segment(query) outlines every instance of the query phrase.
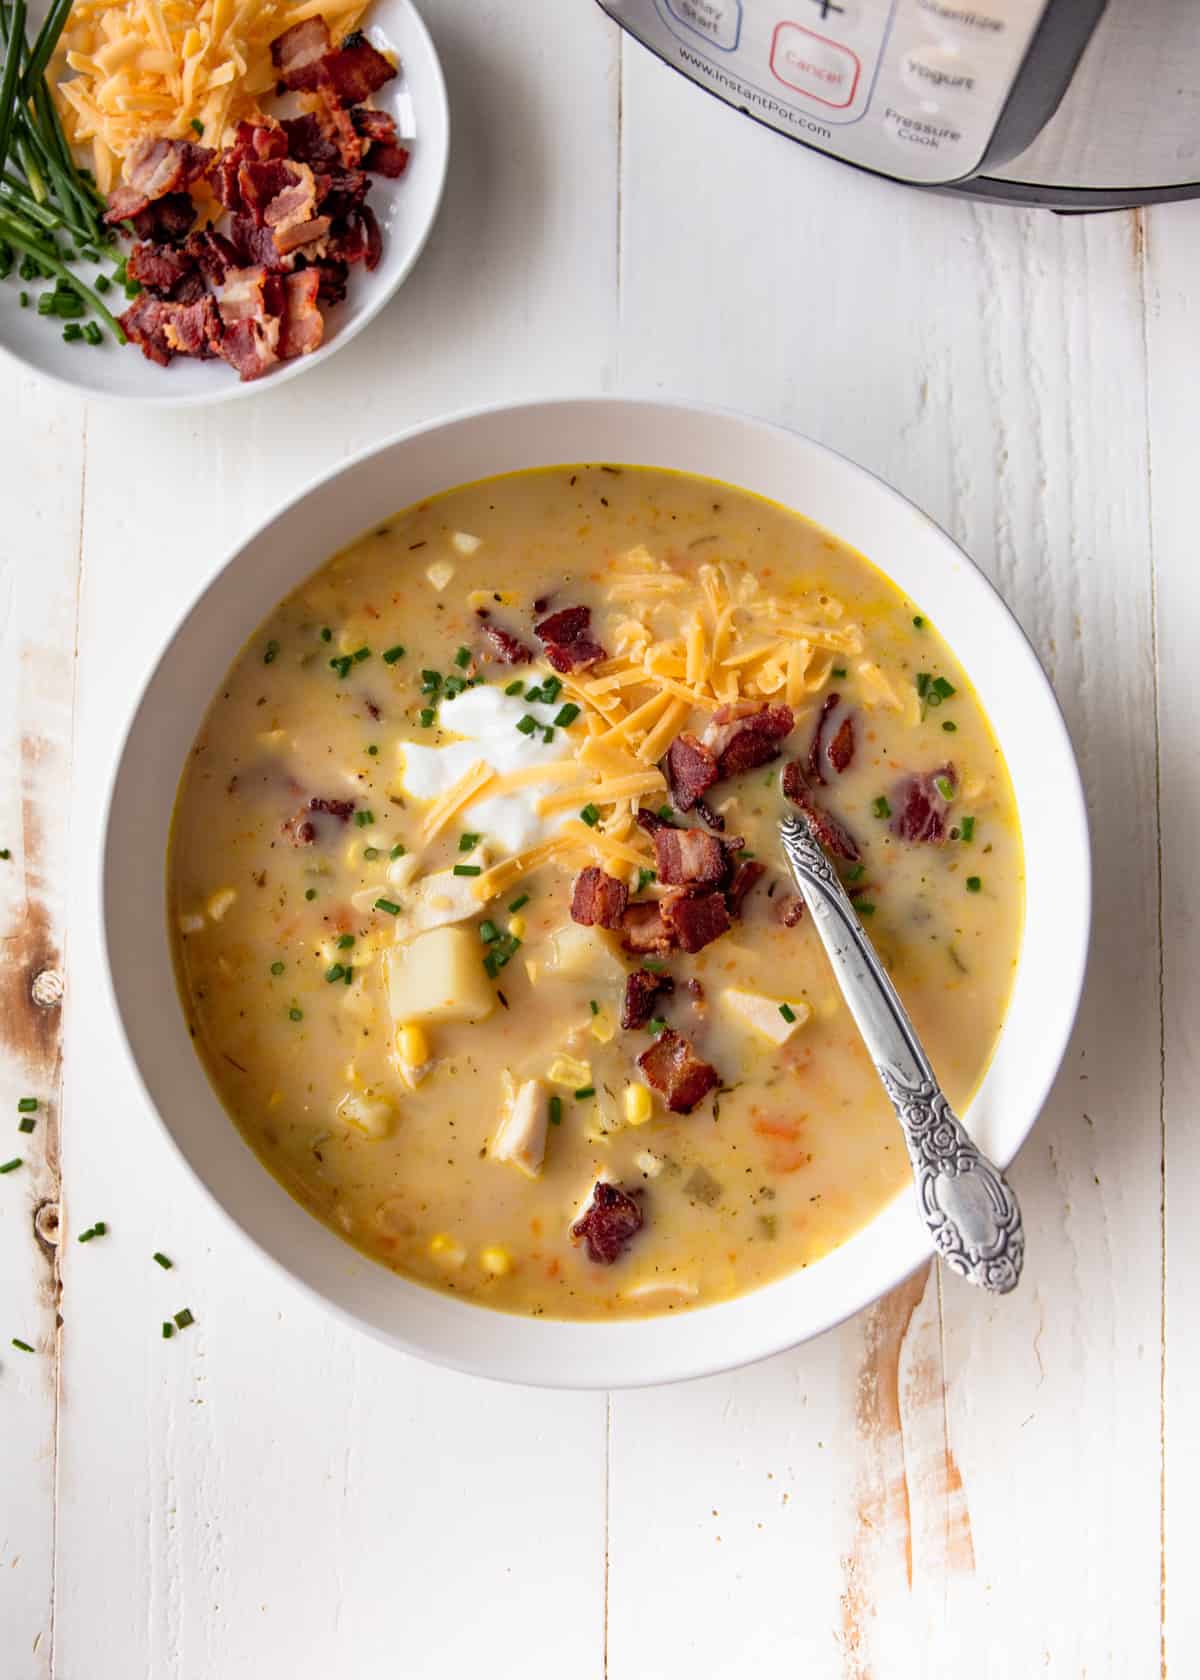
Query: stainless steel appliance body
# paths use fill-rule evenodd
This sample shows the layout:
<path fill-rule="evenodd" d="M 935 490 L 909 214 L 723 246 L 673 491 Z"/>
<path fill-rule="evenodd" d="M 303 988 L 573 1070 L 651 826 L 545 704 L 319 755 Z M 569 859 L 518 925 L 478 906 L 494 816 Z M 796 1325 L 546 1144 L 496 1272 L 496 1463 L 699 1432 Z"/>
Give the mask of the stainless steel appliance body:
<path fill-rule="evenodd" d="M 730 105 L 789 136 L 849 163 L 915 185 L 1067 210 L 1105 209 L 1200 195 L 1200 0 L 922 0 L 598 0 L 602 7 L 665 62 Z"/>

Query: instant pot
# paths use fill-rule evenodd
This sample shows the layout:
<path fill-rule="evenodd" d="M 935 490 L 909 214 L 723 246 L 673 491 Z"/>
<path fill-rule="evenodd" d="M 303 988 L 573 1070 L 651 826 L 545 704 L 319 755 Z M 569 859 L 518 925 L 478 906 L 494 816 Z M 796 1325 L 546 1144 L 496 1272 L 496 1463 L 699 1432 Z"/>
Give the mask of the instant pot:
<path fill-rule="evenodd" d="M 1200 194 L 1200 0 L 916 0 L 598 0 L 602 8 L 671 67 L 741 112 L 808 146 L 901 183 L 1071 211 L 1118 208 Z"/>

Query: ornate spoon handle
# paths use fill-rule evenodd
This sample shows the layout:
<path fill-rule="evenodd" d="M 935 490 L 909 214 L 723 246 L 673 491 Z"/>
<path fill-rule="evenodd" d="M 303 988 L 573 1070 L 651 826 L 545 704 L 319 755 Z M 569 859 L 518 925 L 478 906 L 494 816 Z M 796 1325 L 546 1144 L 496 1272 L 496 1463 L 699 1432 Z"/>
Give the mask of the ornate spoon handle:
<path fill-rule="evenodd" d="M 804 818 L 792 815 L 781 822 L 781 838 L 793 878 L 809 909 L 844 996 L 900 1121 L 913 1169 L 919 1207 L 938 1254 L 952 1270 L 972 1282 L 999 1294 L 1015 1288 L 1024 1262 L 1024 1235 L 1018 1202 L 1002 1174 L 974 1145 L 943 1094 L 907 1013 L 865 933 L 838 876 Z"/>

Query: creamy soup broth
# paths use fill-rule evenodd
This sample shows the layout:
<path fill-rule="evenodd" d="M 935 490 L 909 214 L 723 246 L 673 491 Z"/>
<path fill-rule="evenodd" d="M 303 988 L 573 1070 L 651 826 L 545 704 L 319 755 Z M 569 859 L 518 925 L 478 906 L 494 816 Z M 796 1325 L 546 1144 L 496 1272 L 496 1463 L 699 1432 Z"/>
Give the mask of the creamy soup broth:
<path fill-rule="evenodd" d="M 964 672 L 925 614 L 861 556 L 794 513 L 727 485 L 651 468 L 583 466 L 529 472 L 468 485 L 401 512 L 327 562 L 274 611 L 242 650 L 210 707 L 181 780 L 169 862 L 168 907 L 183 1001 L 196 1047 L 223 1104 L 262 1163 L 314 1215 L 375 1260 L 423 1283 L 512 1312 L 589 1319 L 675 1311 L 729 1297 L 817 1261 L 870 1220 L 908 1181 L 899 1129 L 784 869 L 776 834 L 790 774 L 851 844 L 837 862 L 955 1107 L 966 1107 L 996 1044 L 1019 957 L 1023 853 L 1005 763 Z M 664 841 L 641 826 L 638 810 L 730 840 L 719 880 L 673 886 L 653 877 Z M 699 809 L 660 767 L 678 736 L 700 743 L 688 763 L 719 767 Z M 710 1070 L 681 1093 L 637 1060 L 657 1044 Z M 645 1025 L 621 1027 L 631 972 L 674 983 L 640 1005 Z M 695 918 L 730 922 L 697 950 Z M 620 1192 L 596 1224 L 598 1181 Z M 687 1113 L 668 1108 L 712 1079 Z M 627 950 L 666 929 L 667 948 Z M 766 708 L 780 730 L 758 745 Z M 617 927 L 572 919 L 591 908 Z"/>

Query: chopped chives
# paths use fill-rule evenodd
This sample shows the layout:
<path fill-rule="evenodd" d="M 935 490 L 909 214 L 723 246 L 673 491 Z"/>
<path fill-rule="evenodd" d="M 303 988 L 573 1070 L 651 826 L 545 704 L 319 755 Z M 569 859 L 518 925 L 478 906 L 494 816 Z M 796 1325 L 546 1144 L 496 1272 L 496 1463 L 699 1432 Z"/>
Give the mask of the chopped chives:
<path fill-rule="evenodd" d="M 555 732 L 554 728 L 550 726 L 545 726 L 542 731 L 542 739 L 545 744 L 552 744 Z"/>
<path fill-rule="evenodd" d="M 323 627 L 319 633 L 321 641 L 328 644 L 332 639 L 332 630 L 328 627 Z"/>
<path fill-rule="evenodd" d="M 595 1086 L 588 1085 L 579 1089 L 574 1092 L 574 1096 L 575 1100 L 580 1101 L 585 1100 L 595 1095 Z"/>
<path fill-rule="evenodd" d="M 754 859 L 756 855 L 752 850 L 743 849 L 736 854 L 738 861 L 750 861 Z"/>
<path fill-rule="evenodd" d="M 955 791 L 955 784 L 950 778 L 943 776 L 937 776 L 934 780 L 935 787 L 942 799 L 948 803 L 953 800 Z"/>
<path fill-rule="evenodd" d="M 492 950 L 487 953 L 484 959 L 483 966 L 490 979 L 496 979 L 498 975 L 500 966 L 496 952 Z"/>
<path fill-rule="evenodd" d="M 847 668 L 843 666 L 832 667 L 831 674 L 835 679 L 845 679 L 847 675 Z"/>
<path fill-rule="evenodd" d="M 353 652 L 352 658 L 356 662 L 362 662 L 370 657 L 370 649 L 366 646 L 362 646 Z"/>
<path fill-rule="evenodd" d="M 164 1269 L 173 1269 L 173 1263 L 166 1255 L 159 1251 L 155 1251 L 152 1257 L 157 1264 Z"/>
<path fill-rule="evenodd" d="M 375 819 L 372 811 L 368 809 L 356 811 L 355 816 L 356 825 L 360 827 L 365 827 L 373 825 Z"/>
<path fill-rule="evenodd" d="M 39 1106 L 39 1100 L 35 1097 L 24 1097 L 18 1100 L 17 1109 L 18 1113 L 37 1113 Z"/>
<path fill-rule="evenodd" d="M 34 1117 L 30 1115 L 23 1115 L 18 1123 L 18 1131 L 27 1134 L 34 1132 L 36 1121 Z"/>
<path fill-rule="evenodd" d="M 174 1325 L 170 1320 L 162 1322 L 162 1339 L 170 1339 L 174 1334 Z"/>
<path fill-rule="evenodd" d="M 796 1014 L 789 1004 L 785 1002 L 779 1005 L 779 1012 L 783 1019 L 790 1024 L 795 1022 L 796 1018 Z"/>
<path fill-rule="evenodd" d="M 83 338 L 90 345 L 97 346 L 101 344 L 103 340 L 102 329 L 96 321 L 89 321 L 83 327 Z"/>
<path fill-rule="evenodd" d="M 646 886 L 656 880 L 656 870 L 643 866 L 639 868 L 638 874 L 637 891 L 640 892 L 644 890 Z"/>
<path fill-rule="evenodd" d="M 278 655 L 280 650 L 280 645 L 277 640 L 272 639 L 268 641 L 265 647 L 263 657 L 263 663 L 268 665 L 274 662 Z"/>
<path fill-rule="evenodd" d="M 956 732 L 957 728 L 957 724 L 951 720 L 943 720 L 942 725 L 943 731 L 951 733 Z"/>
<path fill-rule="evenodd" d="M 667 1024 L 664 1018 L 654 1017 L 648 1023 L 648 1030 L 652 1036 L 659 1036 L 666 1028 Z"/>
<path fill-rule="evenodd" d="M 365 861 L 376 861 L 380 855 L 379 849 L 373 846 L 368 846 L 364 848 L 363 856 Z"/>
<path fill-rule="evenodd" d="M 547 703 L 553 703 L 558 697 L 563 685 L 560 679 L 555 676 L 549 676 L 543 679 L 541 686 L 542 699 Z"/>
<path fill-rule="evenodd" d="M 32 1353 L 36 1350 L 30 1344 L 18 1338 L 12 1337 L 12 1346 L 17 1349 L 28 1353 Z"/>
<path fill-rule="evenodd" d="M 492 943 L 500 938 L 500 930 L 490 919 L 486 919 L 479 924 L 479 935 L 482 942 L 486 944 Z"/>
<path fill-rule="evenodd" d="M 865 873 L 865 864 L 859 863 L 844 871 L 844 879 L 851 882 L 854 882 L 862 878 Z"/>
<path fill-rule="evenodd" d="M 591 801 L 580 810 L 579 815 L 583 822 L 590 827 L 596 827 L 601 817 L 598 809 Z"/>
<path fill-rule="evenodd" d="M 507 908 L 512 913 L 516 913 L 526 905 L 530 901 L 528 893 L 523 893 L 514 900 L 510 902 Z"/>
<path fill-rule="evenodd" d="M 95 289 L 99 292 L 104 293 L 111 289 L 112 282 L 108 276 L 102 273 L 96 276 L 94 282 Z M 27 295 L 23 293 L 22 296 L 26 301 L 21 307 L 25 307 L 27 302 Z"/>
<path fill-rule="evenodd" d="M 481 837 L 480 833 L 464 831 L 459 838 L 458 847 L 459 853 L 467 853 L 473 850 L 479 844 Z"/>
<path fill-rule="evenodd" d="M 664 803 L 659 809 L 657 814 L 660 820 L 672 826 L 674 825 L 674 811 L 670 805 Z"/>
<path fill-rule="evenodd" d="M 97 1234 L 94 1227 L 88 1229 L 81 1233 L 77 1239 L 79 1243 L 85 1243 L 91 1240 Z"/>
<path fill-rule="evenodd" d="M 330 667 L 343 679 L 348 675 L 353 662 L 349 655 L 333 657 L 329 662 Z"/>
<path fill-rule="evenodd" d="M 538 727 L 536 718 L 526 712 L 516 723 L 515 728 L 520 732 L 526 735 L 531 735 Z"/>
<path fill-rule="evenodd" d="M 518 679 L 510 683 L 505 687 L 504 692 L 507 696 L 519 696 L 523 693 L 524 685 L 522 680 Z"/>
<path fill-rule="evenodd" d="M 580 707 L 572 702 L 567 702 L 560 708 L 553 721 L 555 726 L 564 728 L 570 726 L 580 714 Z"/>
<path fill-rule="evenodd" d="M 422 708 L 419 714 L 419 721 L 421 726 L 427 728 L 433 725 L 435 714 L 433 708 Z"/>
<path fill-rule="evenodd" d="M 19 1168 L 23 1163 L 22 1158 L 16 1157 L 0 1165 L 0 1174 L 7 1174 Z"/>
<path fill-rule="evenodd" d="M 589 1002 L 590 1013 L 594 1016 L 598 1016 L 599 1012 L 599 1006 L 596 1000 L 592 999 Z"/>
<path fill-rule="evenodd" d="M 450 699 L 457 697 L 468 685 L 466 679 L 456 674 L 450 674 L 445 680 L 443 692 L 443 698 Z"/>
<path fill-rule="evenodd" d="M 441 686 L 442 678 L 439 672 L 429 669 L 422 669 L 421 674 L 421 693 L 437 693 Z"/>
<path fill-rule="evenodd" d="M 481 866 L 476 865 L 455 864 L 453 867 L 452 873 L 456 876 L 469 877 L 478 877 L 482 872 Z"/>
<path fill-rule="evenodd" d="M 980 876 L 971 876 L 966 879 L 966 888 L 969 892 L 978 893 L 981 889 L 982 884 Z"/>
<path fill-rule="evenodd" d="M 289 1019 L 294 1022 L 300 1022 L 303 1018 L 303 1011 L 293 1005 L 289 1010 Z"/>
<path fill-rule="evenodd" d="M 857 901 L 855 904 L 855 909 L 859 917 L 873 915 L 876 909 L 875 904 L 868 901 Z"/>
<path fill-rule="evenodd" d="M 920 615 L 914 615 L 912 622 L 914 628 L 920 630 L 925 628 L 926 622 L 925 618 Z"/>
<path fill-rule="evenodd" d="M 6 861 L 11 858 L 11 852 L 9 848 L 2 848 L 0 851 L 0 860 Z"/>
<path fill-rule="evenodd" d="M 373 908 L 394 916 L 398 915 L 400 911 L 400 905 L 395 902 L 385 898 L 380 898 L 375 901 Z"/>
<path fill-rule="evenodd" d="M 175 1325 L 181 1330 L 189 1326 L 195 1322 L 193 1315 L 189 1308 L 185 1308 L 173 1315 Z"/>
<path fill-rule="evenodd" d="M 388 857 L 394 860 L 404 856 L 406 852 L 405 846 L 401 843 L 398 843 L 392 847 Z"/>
<path fill-rule="evenodd" d="M 949 699 L 957 692 L 954 686 L 947 681 L 944 677 L 938 676 L 930 684 L 931 691 L 936 692 L 940 699 Z"/>
<path fill-rule="evenodd" d="M 962 841 L 969 844 L 973 838 L 976 818 L 973 816 L 965 816 L 961 819 L 960 826 L 960 832 Z"/>
<path fill-rule="evenodd" d="M 350 933 L 346 933 L 339 936 L 336 942 L 337 948 L 345 950 L 351 948 L 355 942 L 355 935 Z"/>
<path fill-rule="evenodd" d="M 925 672 L 918 672 L 915 678 L 915 685 L 918 696 L 922 698 L 926 697 L 930 686 L 931 678 L 929 673 Z"/>
<path fill-rule="evenodd" d="M 642 968 L 652 973 L 659 973 L 665 970 L 667 964 L 661 959 L 649 957 L 644 957 L 642 963 Z"/>
<path fill-rule="evenodd" d="M 377 756 L 379 749 L 377 744 L 372 743 L 367 746 L 366 751 L 369 756 Z"/>
<path fill-rule="evenodd" d="M 199 119 L 193 118 L 190 123 L 191 128 L 195 131 L 198 136 L 203 136 L 204 132 L 204 124 Z"/>
<path fill-rule="evenodd" d="M 554 1125 L 561 1125 L 563 1108 L 562 1098 L 555 1093 L 549 1098 L 548 1112 L 549 1122 Z"/>
<path fill-rule="evenodd" d="M 77 321 L 69 321 L 62 329 L 62 339 L 67 342 L 83 341 L 83 328 Z M 57 312 L 62 313 L 61 307 Z"/>
<path fill-rule="evenodd" d="M 454 662 L 460 669 L 464 669 L 469 665 L 471 658 L 471 654 L 469 648 L 465 646 L 460 646 L 457 650 L 454 656 Z"/>
<path fill-rule="evenodd" d="M 405 655 L 406 648 L 401 644 L 397 644 L 383 651 L 382 657 L 384 661 L 389 664 L 393 664 Z"/>
<path fill-rule="evenodd" d="M 877 818 L 885 819 L 891 816 L 891 808 L 889 802 L 885 796 L 878 796 L 873 802 L 872 807 L 873 813 Z"/>
<path fill-rule="evenodd" d="M 316 889 L 311 887 L 305 891 L 305 899 L 310 902 L 316 899 L 317 895 Z"/>
<path fill-rule="evenodd" d="M 347 966 L 344 971 L 342 979 L 346 985 L 351 985 L 353 978 L 354 970 L 352 966 Z"/>

